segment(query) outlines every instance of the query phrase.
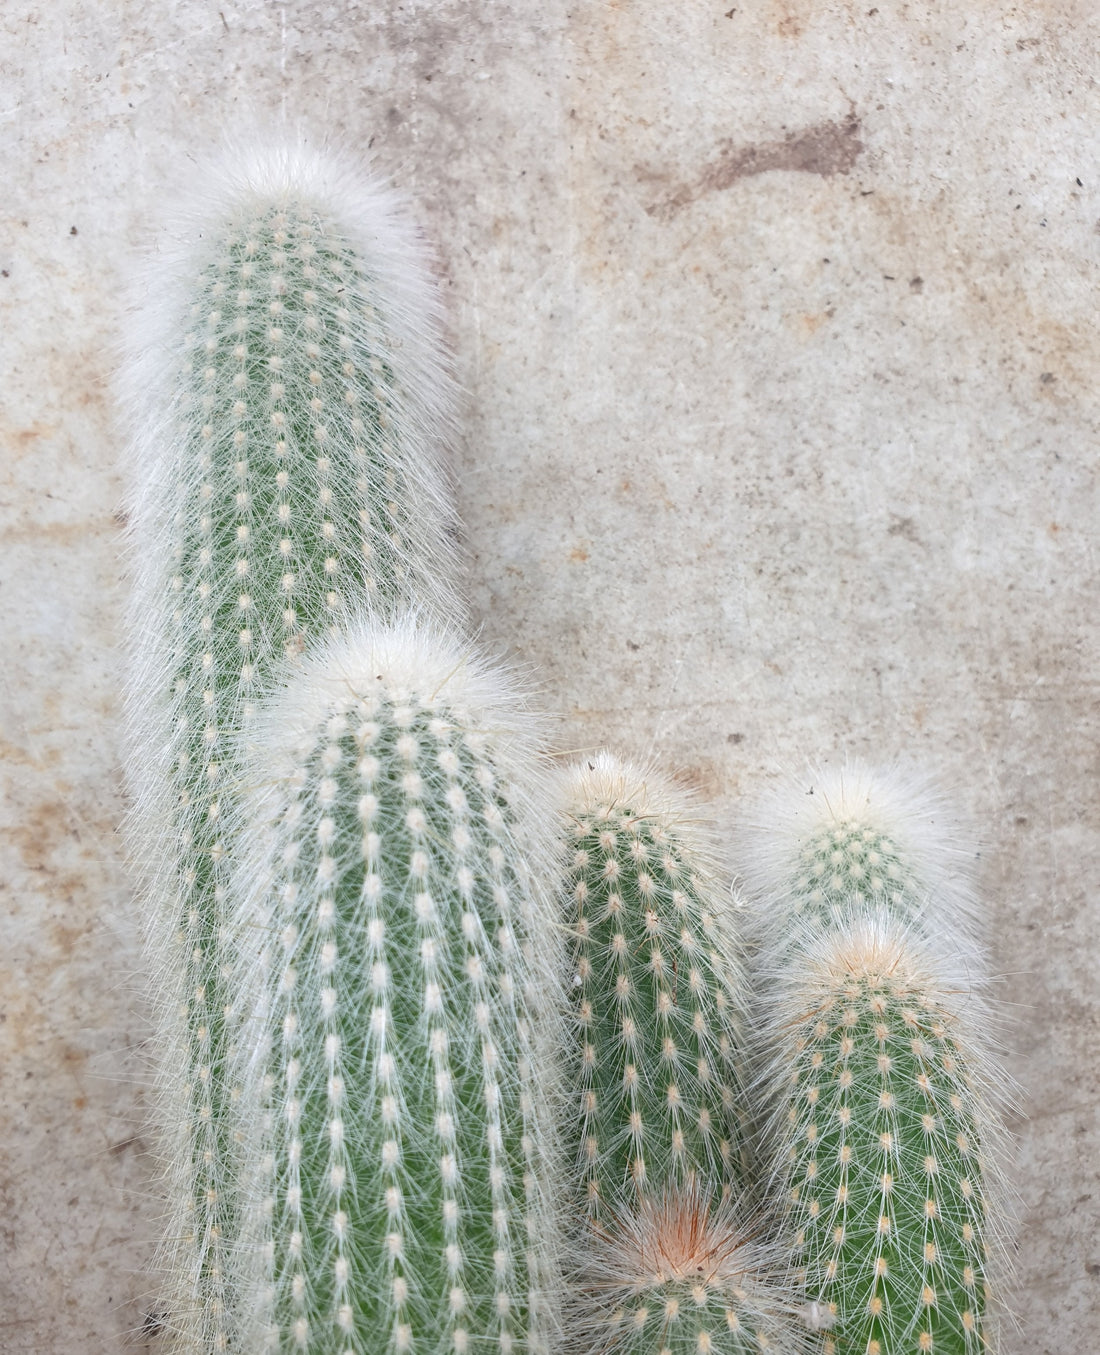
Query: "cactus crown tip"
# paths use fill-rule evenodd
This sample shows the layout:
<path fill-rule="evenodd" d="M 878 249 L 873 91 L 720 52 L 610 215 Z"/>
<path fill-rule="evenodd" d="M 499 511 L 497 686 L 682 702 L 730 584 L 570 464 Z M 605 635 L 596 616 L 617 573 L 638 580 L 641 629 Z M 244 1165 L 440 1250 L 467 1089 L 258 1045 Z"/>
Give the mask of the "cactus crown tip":
<path fill-rule="evenodd" d="M 754 809 L 744 816 L 733 837 L 748 893 L 759 904 L 757 926 L 784 936 L 793 920 L 835 920 L 842 913 L 859 913 L 864 904 L 874 904 L 914 920 L 928 915 L 973 942 L 979 920 L 972 878 L 976 852 L 957 829 L 942 794 L 926 774 L 897 765 L 878 769 L 852 761 L 840 768 L 812 772 L 801 780 L 791 777 L 761 797 Z"/>
<path fill-rule="evenodd" d="M 567 811 L 575 816 L 586 817 L 610 811 L 627 811 L 637 819 L 658 819 L 666 827 L 682 831 L 695 832 L 699 811 L 691 791 L 671 780 L 648 763 L 631 761 L 608 751 L 602 751 L 564 769 L 561 775 L 561 790 Z"/>
<path fill-rule="evenodd" d="M 317 642 L 300 666 L 301 679 L 288 686 L 257 719 L 262 726 L 256 742 L 265 747 L 296 749 L 303 736 L 313 736 L 333 709 L 383 696 L 392 703 L 414 702 L 423 707 L 460 712 L 476 726 L 492 732 L 497 743 L 539 747 L 544 730 L 542 718 L 528 710 L 525 697 L 506 669 L 485 661 L 473 647 L 445 626 L 424 620 L 412 611 L 387 622 L 380 622 L 368 612 L 350 620 L 345 631 Z"/>

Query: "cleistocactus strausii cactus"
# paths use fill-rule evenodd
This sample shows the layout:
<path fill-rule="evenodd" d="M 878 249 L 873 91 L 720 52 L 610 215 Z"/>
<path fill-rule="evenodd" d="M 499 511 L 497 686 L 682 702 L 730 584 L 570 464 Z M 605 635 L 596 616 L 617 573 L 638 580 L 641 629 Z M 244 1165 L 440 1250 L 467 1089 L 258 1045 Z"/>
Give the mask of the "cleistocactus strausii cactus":
<path fill-rule="evenodd" d="M 753 1243 L 751 1226 L 742 1213 L 745 1182 L 741 1086 L 744 978 L 723 895 L 692 801 L 658 777 L 604 755 L 568 773 L 564 794 L 570 851 L 568 928 L 573 938 L 572 993 L 577 1042 L 568 1076 L 576 1110 L 577 1210 L 587 1216 L 574 1318 L 581 1344 L 630 1355 L 733 1355 L 800 1348 L 785 1297 L 762 1277 L 767 1257 Z"/>
<path fill-rule="evenodd" d="M 454 610 L 452 512 L 437 450 L 451 419 L 451 385 L 438 333 L 437 305 L 415 233 L 388 192 L 340 162 L 295 146 L 239 158 L 229 155 L 177 226 L 178 244 L 161 252 L 146 277 L 124 382 L 136 427 L 130 517 L 134 586 L 130 620 L 130 775 L 150 966 L 155 970 L 162 1128 L 169 1189 L 164 1298 L 180 1349 L 216 1352 L 227 1348 L 225 1275 L 235 1210 L 233 1174 L 227 1167 L 227 1065 L 236 996 L 225 981 L 225 906 L 242 785 L 233 743 L 287 658 L 336 628 L 366 596 L 382 614 L 411 603 L 433 613 Z"/>
<path fill-rule="evenodd" d="M 973 1355 L 994 1347 L 988 1269 L 996 1257 L 999 1223 L 995 1184 L 998 1078 L 987 1053 L 989 1019 L 969 971 L 954 972 L 952 957 L 928 951 L 915 929 L 870 913 L 805 939 L 786 973 L 776 976 L 762 1035 L 772 1059 L 766 1080 L 779 1101 L 770 1133 L 780 1224 L 801 1284 L 820 1318 L 825 1355 L 915 1355 Z"/>
<path fill-rule="evenodd" d="M 569 772 L 564 791 L 570 849 L 567 880 L 573 948 L 573 1006 L 580 1046 L 574 1059 L 581 1111 L 579 1155 L 588 1212 L 598 1220 L 605 1203 L 615 1210 L 640 1198 L 701 1179 L 733 1188 L 743 1176 L 739 1086 L 745 984 L 740 957 L 721 915 L 727 907 L 690 799 L 657 777 L 604 754 Z"/>
<path fill-rule="evenodd" d="M 969 943 L 976 929 L 976 908 L 971 879 L 976 853 L 954 832 L 954 817 L 929 781 L 915 772 L 885 771 L 855 764 L 814 774 L 802 785 L 785 786 L 763 800 L 737 844 L 738 863 L 754 905 L 750 914 L 765 952 L 783 951 L 800 937 L 811 937 L 854 912 L 880 911 L 932 936 L 945 926 L 961 945 Z"/>
<path fill-rule="evenodd" d="M 252 1195 L 234 1286 L 242 1304 L 241 1352 L 306 1350 L 312 1355 L 538 1355 L 548 1349 L 556 1321 L 560 1168 L 553 1151 L 561 1030 L 554 824 L 543 803 L 530 721 L 506 680 L 452 641 L 407 621 L 386 629 L 367 623 L 320 647 L 259 720 L 246 770 L 257 791 L 250 821 L 271 828 L 253 835 L 241 866 L 234 930 L 240 945 L 242 995 L 255 1016 L 245 1025 L 240 1046 L 252 1064 L 242 1081 L 241 1132 Z"/>

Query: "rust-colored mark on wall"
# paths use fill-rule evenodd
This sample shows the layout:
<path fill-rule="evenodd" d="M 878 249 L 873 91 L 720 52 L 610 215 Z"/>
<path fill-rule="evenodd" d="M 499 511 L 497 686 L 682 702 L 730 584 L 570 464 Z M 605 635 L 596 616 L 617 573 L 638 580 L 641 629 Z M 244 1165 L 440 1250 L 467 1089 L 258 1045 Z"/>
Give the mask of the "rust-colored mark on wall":
<path fill-rule="evenodd" d="M 843 121 L 827 121 L 774 140 L 743 146 L 726 145 L 716 159 L 707 164 L 693 182 L 684 184 L 667 197 L 647 208 L 648 215 L 668 220 L 684 207 L 711 193 L 727 189 L 740 179 L 776 170 L 808 173 L 826 177 L 850 172 L 864 148 L 860 135 L 861 123 L 853 108 Z M 639 177 L 651 177 L 645 170 L 639 170 Z"/>

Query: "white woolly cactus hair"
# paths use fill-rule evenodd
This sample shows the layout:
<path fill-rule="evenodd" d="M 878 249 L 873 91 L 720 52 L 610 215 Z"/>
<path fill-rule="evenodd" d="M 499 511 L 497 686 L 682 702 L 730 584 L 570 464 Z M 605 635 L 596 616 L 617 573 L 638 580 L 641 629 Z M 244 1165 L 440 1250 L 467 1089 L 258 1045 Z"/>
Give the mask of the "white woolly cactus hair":
<path fill-rule="evenodd" d="M 700 815 L 691 792 L 673 783 L 666 775 L 650 765 L 622 757 L 607 750 L 603 750 L 563 770 L 561 774 L 563 792 L 570 804 L 585 813 L 600 806 L 628 801 L 633 809 L 644 815 L 659 815 L 673 822 L 698 820 Z"/>
<path fill-rule="evenodd" d="M 556 851 L 538 754 L 540 731 L 512 682 L 452 637 L 407 617 L 385 627 L 365 619 L 318 647 L 256 723 L 245 765 L 253 833 L 239 863 L 235 918 L 244 1006 L 254 1013 L 242 1036 L 241 1158 L 250 1193 L 234 1285 L 243 1313 L 242 1352 L 302 1349 L 329 1354 L 547 1355 L 556 1321 L 560 1164 L 556 1151 L 561 969 L 555 895 Z"/>
<path fill-rule="evenodd" d="M 289 671 L 282 690 L 257 714 L 245 752 L 251 766 L 289 776 L 298 765 L 304 748 L 322 738 L 324 714 L 350 701 L 363 700 L 383 691 L 393 703 L 410 702 L 446 709 L 453 718 L 471 721 L 493 743 L 494 759 L 504 770 L 523 769 L 515 791 L 524 821 L 537 822 L 545 818 L 550 790 L 547 776 L 531 777 L 532 760 L 541 760 L 548 720 L 533 710 L 523 689 L 504 666 L 491 661 L 455 631 L 411 610 L 389 620 L 364 610 L 340 633 L 325 638 Z M 250 819 L 256 821 L 258 801 L 250 794 Z M 535 874 L 548 868 L 546 859 L 531 863 Z M 545 833 L 539 831 L 533 841 L 546 841 Z M 539 889 L 551 887 L 545 875 Z"/>
<path fill-rule="evenodd" d="M 306 204 L 331 222 L 368 265 L 379 295 L 386 301 L 386 324 L 395 341 L 406 389 L 422 413 L 425 432 L 434 438 L 450 434 L 455 416 L 456 389 L 443 336 L 443 309 L 433 275 L 433 255 L 402 197 L 381 178 L 364 171 L 362 155 L 330 145 L 318 145 L 302 134 L 277 140 L 259 132 L 252 140 L 228 139 L 220 153 L 195 165 L 184 189 L 170 186 L 167 210 L 150 233 L 152 253 L 133 285 L 134 314 L 124 337 L 123 394 L 133 401 L 135 414 L 159 423 L 165 382 L 173 382 L 181 327 L 188 326 L 194 271 L 209 261 L 221 227 L 275 207 Z"/>
<path fill-rule="evenodd" d="M 739 865 L 752 905 L 748 919 L 764 946 L 788 946 L 792 932 L 803 926 L 807 934 L 853 909 L 870 906 L 917 924 L 929 933 L 944 929 L 973 952 L 979 917 L 972 883 L 977 851 L 956 828 L 956 815 L 927 775 L 898 767 L 878 769 L 852 762 L 838 769 L 810 771 L 804 779 L 789 777 L 744 816 L 734 835 Z"/>
<path fill-rule="evenodd" d="M 450 619 L 461 607 L 453 585 L 458 566 L 452 543 L 458 529 L 445 457 L 455 424 L 457 396 L 450 355 L 443 339 L 443 312 L 429 248 L 399 194 L 364 171 L 356 156 L 332 147 L 317 148 L 301 136 L 291 141 L 228 142 L 219 156 L 197 167 L 185 193 L 179 193 L 132 288 L 133 302 L 126 324 L 118 387 L 133 430 L 128 501 L 133 567 L 142 594 L 167 566 L 163 554 L 188 424 L 197 432 L 202 412 L 180 407 L 179 378 L 188 332 L 210 321 L 210 302 L 196 315 L 196 279 L 216 264 L 228 230 L 246 230 L 250 222 L 280 209 L 313 213 L 361 263 L 376 311 L 341 317 L 347 339 L 384 351 L 391 374 L 387 396 L 391 424 L 400 432 L 402 460 L 419 509 L 409 550 L 423 592 L 411 601 L 439 605 L 441 615 Z M 273 288 L 273 305 L 280 305 L 278 267 L 261 253 L 254 265 L 255 288 Z M 131 621 L 145 630 L 146 617 L 136 606 Z M 321 307 L 335 314 L 337 307 L 322 294 Z"/>
<path fill-rule="evenodd" d="M 821 1348 L 811 1329 L 817 1309 L 804 1303 L 785 1273 L 785 1255 L 764 1234 L 761 1222 L 746 1221 L 741 1207 L 730 1199 L 715 1204 L 698 1184 L 645 1199 L 637 1211 L 622 1215 L 597 1234 L 578 1282 L 581 1293 L 574 1348 L 585 1355 L 666 1355 L 810 1355 Z"/>

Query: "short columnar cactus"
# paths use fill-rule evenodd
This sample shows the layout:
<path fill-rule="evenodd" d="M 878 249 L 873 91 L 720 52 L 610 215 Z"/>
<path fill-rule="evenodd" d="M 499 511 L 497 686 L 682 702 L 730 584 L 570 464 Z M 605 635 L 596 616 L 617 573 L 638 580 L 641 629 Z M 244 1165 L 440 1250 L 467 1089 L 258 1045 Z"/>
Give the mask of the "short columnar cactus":
<path fill-rule="evenodd" d="M 578 1037 L 570 1075 L 576 1098 L 576 1148 L 580 1179 L 578 1211 L 588 1214 L 576 1323 L 595 1349 L 652 1355 L 792 1349 L 794 1338 L 783 1301 L 761 1279 L 762 1261 L 739 1214 L 744 1178 L 740 1097 L 743 981 L 740 961 L 723 912 L 727 907 L 690 799 L 655 776 L 603 756 L 568 774 L 565 796 L 571 858 L 568 926 L 573 938 L 573 1013 Z"/>
<path fill-rule="evenodd" d="M 452 610 L 452 516 L 435 446 L 447 431 L 452 399 L 432 296 L 416 235 L 384 189 L 300 148 L 228 161 L 178 228 L 179 248 L 160 255 L 145 282 L 126 380 L 136 426 L 131 517 L 135 585 L 131 615 L 131 775 L 138 861 L 144 873 L 148 953 L 157 978 L 163 1131 L 171 1186 L 165 1265 L 174 1282 L 169 1319 L 184 1347 L 216 1351 L 227 1347 L 225 1269 L 234 1208 L 232 1175 L 227 1169 L 226 1072 L 235 997 L 225 983 L 225 903 L 242 787 L 233 742 L 286 662 L 336 627 L 366 596 L 381 613 L 410 603 L 435 612 Z"/>
<path fill-rule="evenodd" d="M 539 780 L 528 720 L 506 682 L 450 641 L 405 623 L 389 629 L 366 625 L 321 647 L 262 717 L 248 765 L 254 823 L 270 823 L 242 859 L 235 932 L 240 938 L 242 994 L 255 1016 L 243 1029 L 240 1049 L 252 1066 L 242 1081 L 241 1124 L 253 1184 L 236 1288 L 245 1310 L 240 1347 L 245 1352 L 304 1350 L 316 1355 L 536 1354 L 546 1350 L 554 1322 L 555 1237 L 552 1089 L 560 1043 L 560 930 L 555 911 L 552 819 L 538 802 Z"/>
<path fill-rule="evenodd" d="M 829 928 L 816 943 L 807 943 L 773 992 L 765 1032 L 772 1059 L 767 1079 L 779 1101 L 770 1135 L 783 1232 L 804 1290 L 820 1316 L 827 1355 L 858 1352 L 862 1355 L 976 1355 L 991 1344 L 989 1268 L 996 1251 L 999 1212 L 990 1199 L 998 1137 L 995 1078 L 985 1050 L 983 1006 L 966 973 L 952 974 L 952 961 L 926 950 L 914 930 L 870 912 L 865 919 Z"/>
<path fill-rule="evenodd" d="M 814 774 L 802 785 L 785 785 L 761 803 L 738 843 L 738 860 L 755 907 L 750 911 L 765 952 L 784 951 L 801 938 L 815 938 L 827 926 L 872 909 L 905 922 L 932 936 L 946 927 L 961 946 L 970 943 L 976 928 L 976 907 L 971 880 L 976 853 L 954 831 L 954 817 L 929 782 L 917 774 L 850 765 L 842 769 Z"/>

